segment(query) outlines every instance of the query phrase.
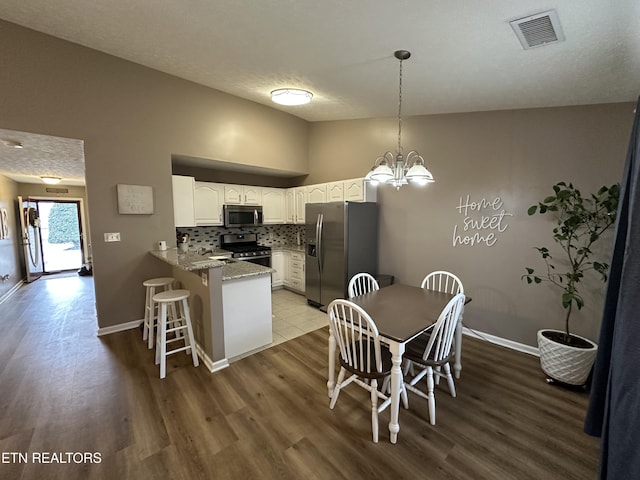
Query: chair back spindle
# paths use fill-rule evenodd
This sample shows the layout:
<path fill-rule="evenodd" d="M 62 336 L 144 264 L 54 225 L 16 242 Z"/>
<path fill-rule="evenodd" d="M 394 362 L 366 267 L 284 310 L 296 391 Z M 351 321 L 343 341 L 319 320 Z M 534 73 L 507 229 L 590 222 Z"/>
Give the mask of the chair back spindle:
<path fill-rule="evenodd" d="M 380 289 L 375 277 L 367 273 L 363 272 L 357 274 L 353 276 L 349 282 L 348 287 L 348 294 L 349 298 L 365 294 Z"/>
<path fill-rule="evenodd" d="M 464 293 L 464 289 L 461 281 L 455 274 L 445 271 L 435 271 L 428 274 L 422 281 L 421 287 L 425 289 L 430 290 L 448 293 L 455 295 L 460 293 Z"/>

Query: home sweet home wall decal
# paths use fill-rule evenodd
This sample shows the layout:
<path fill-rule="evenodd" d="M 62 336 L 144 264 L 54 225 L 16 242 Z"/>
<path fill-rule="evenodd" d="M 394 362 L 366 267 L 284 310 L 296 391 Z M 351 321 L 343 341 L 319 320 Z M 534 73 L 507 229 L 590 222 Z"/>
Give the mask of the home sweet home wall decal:
<path fill-rule="evenodd" d="M 452 241 L 454 247 L 460 245 L 474 246 L 479 245 L 493 246 L 498 240 L 498 235 L 506 231 L 508 225 L 506 217 L 510 217 L 513 215 L 504 209 L 503 201 L 499 196 L 492 199 L 483 198 L 478 201 L 472 201 L 471 196 L 466 194 L 466 197 L 460 197 L 459 206 L 455 207 L 459 214 L 463 216 L 462 222 L 454 225 Z"/>

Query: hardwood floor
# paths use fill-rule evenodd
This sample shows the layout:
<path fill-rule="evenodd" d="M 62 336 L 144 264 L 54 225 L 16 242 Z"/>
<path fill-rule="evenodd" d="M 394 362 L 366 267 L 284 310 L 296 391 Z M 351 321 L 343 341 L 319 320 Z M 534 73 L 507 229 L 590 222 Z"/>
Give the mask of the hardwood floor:
<path fill-rule="evenodd" d="M 426 400 L 409 394 L 410 410 L 401 409 L 398 444 L 388 443 L 388 409 L 380 415 L 380 444 L 372 444 L 367 392 L 356 386 L 345 388 L 334 410 L 329 410 L 326 386 L 327 331 L 324 327 L 238 361 L 224 370 L 211 375 L 203 365 L 195 369 L 187 355 L 173 355 L 168 364 L 167 378 L 162 380 L 138 329 L 97 338 L 92 278 L 75 276 L 40 280 L 22 288 L 0 307 L 0 478 L 23 479 L 148 479 L 309 479 L 346 478 L 513 479 L 587 479 L 597 477 L 598 441 L 581 432 L 588 395 L 546 384 L 536 358 L 465 337 L 462 376 L 456 383 L 458 398 L 450 398 L 444 382 L 436 391 L 437 425 L 429 426 Z M 100 463 L 74 463 L 73 452 L 98 453 Z M 46 452 L 55 453 L 69 463 L 37 463 Z M 22 463 L 18 454 L 26 454 Z"/>

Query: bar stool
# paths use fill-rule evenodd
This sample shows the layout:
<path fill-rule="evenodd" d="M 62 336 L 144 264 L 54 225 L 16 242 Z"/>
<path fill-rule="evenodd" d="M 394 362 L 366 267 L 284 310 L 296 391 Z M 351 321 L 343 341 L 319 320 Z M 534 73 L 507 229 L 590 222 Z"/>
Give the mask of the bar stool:
<path fill-rule="evenodd" d="M 166 359 L 169 355 L 190 349 L 194 366 L 198 366 L 199 362 L 196 350 L 191 321 L 189 308 L 187 300 L 190 295 L 190 291 L 182 289 L 170 290 L 158 293 L 153 296 L 153 301 L 159 305 L 158 324 L 156 346 L 156 356 L 155 363 L 160 365 L 160 378 L 165 378 L 166 374 Z M 167 309 L 169 305 L 175 307 L 176 302 L 178 315 L 173 318 L 167 317 Z M 178 341 L 184 341 L 184 346 L 167 351 L 167 345 Z M 174 333 L 176 337 L 167 339 L 167 333 Z"/>
<path fill-rule="evenodd" d="M 161 288 L 165 291 L 173 289 L 174 278 L 170 277 L 160 277 L 147 280 L 143 282 L 143 286 L 146 287 L 145 304 L 145 311 L 143 323 L 143 340 L 148 340 L 148 347 L 149 349 L 153 348 L 154 336 L 154 329 L 157 324 L 158 312 L 157 306 L 153 300 L 157 288 Z"/>

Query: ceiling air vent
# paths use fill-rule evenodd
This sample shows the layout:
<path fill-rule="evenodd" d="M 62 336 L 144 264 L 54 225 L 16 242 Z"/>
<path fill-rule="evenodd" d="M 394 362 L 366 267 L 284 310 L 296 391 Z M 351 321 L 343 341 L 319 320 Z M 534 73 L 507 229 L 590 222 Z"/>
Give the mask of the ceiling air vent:
<path fill-rule="evenodd" d="M 562 30 L 557 14 L 555 10 L 548 11 L 509 22 L 524 49 L 529 49 L 565 40 Z"/>

